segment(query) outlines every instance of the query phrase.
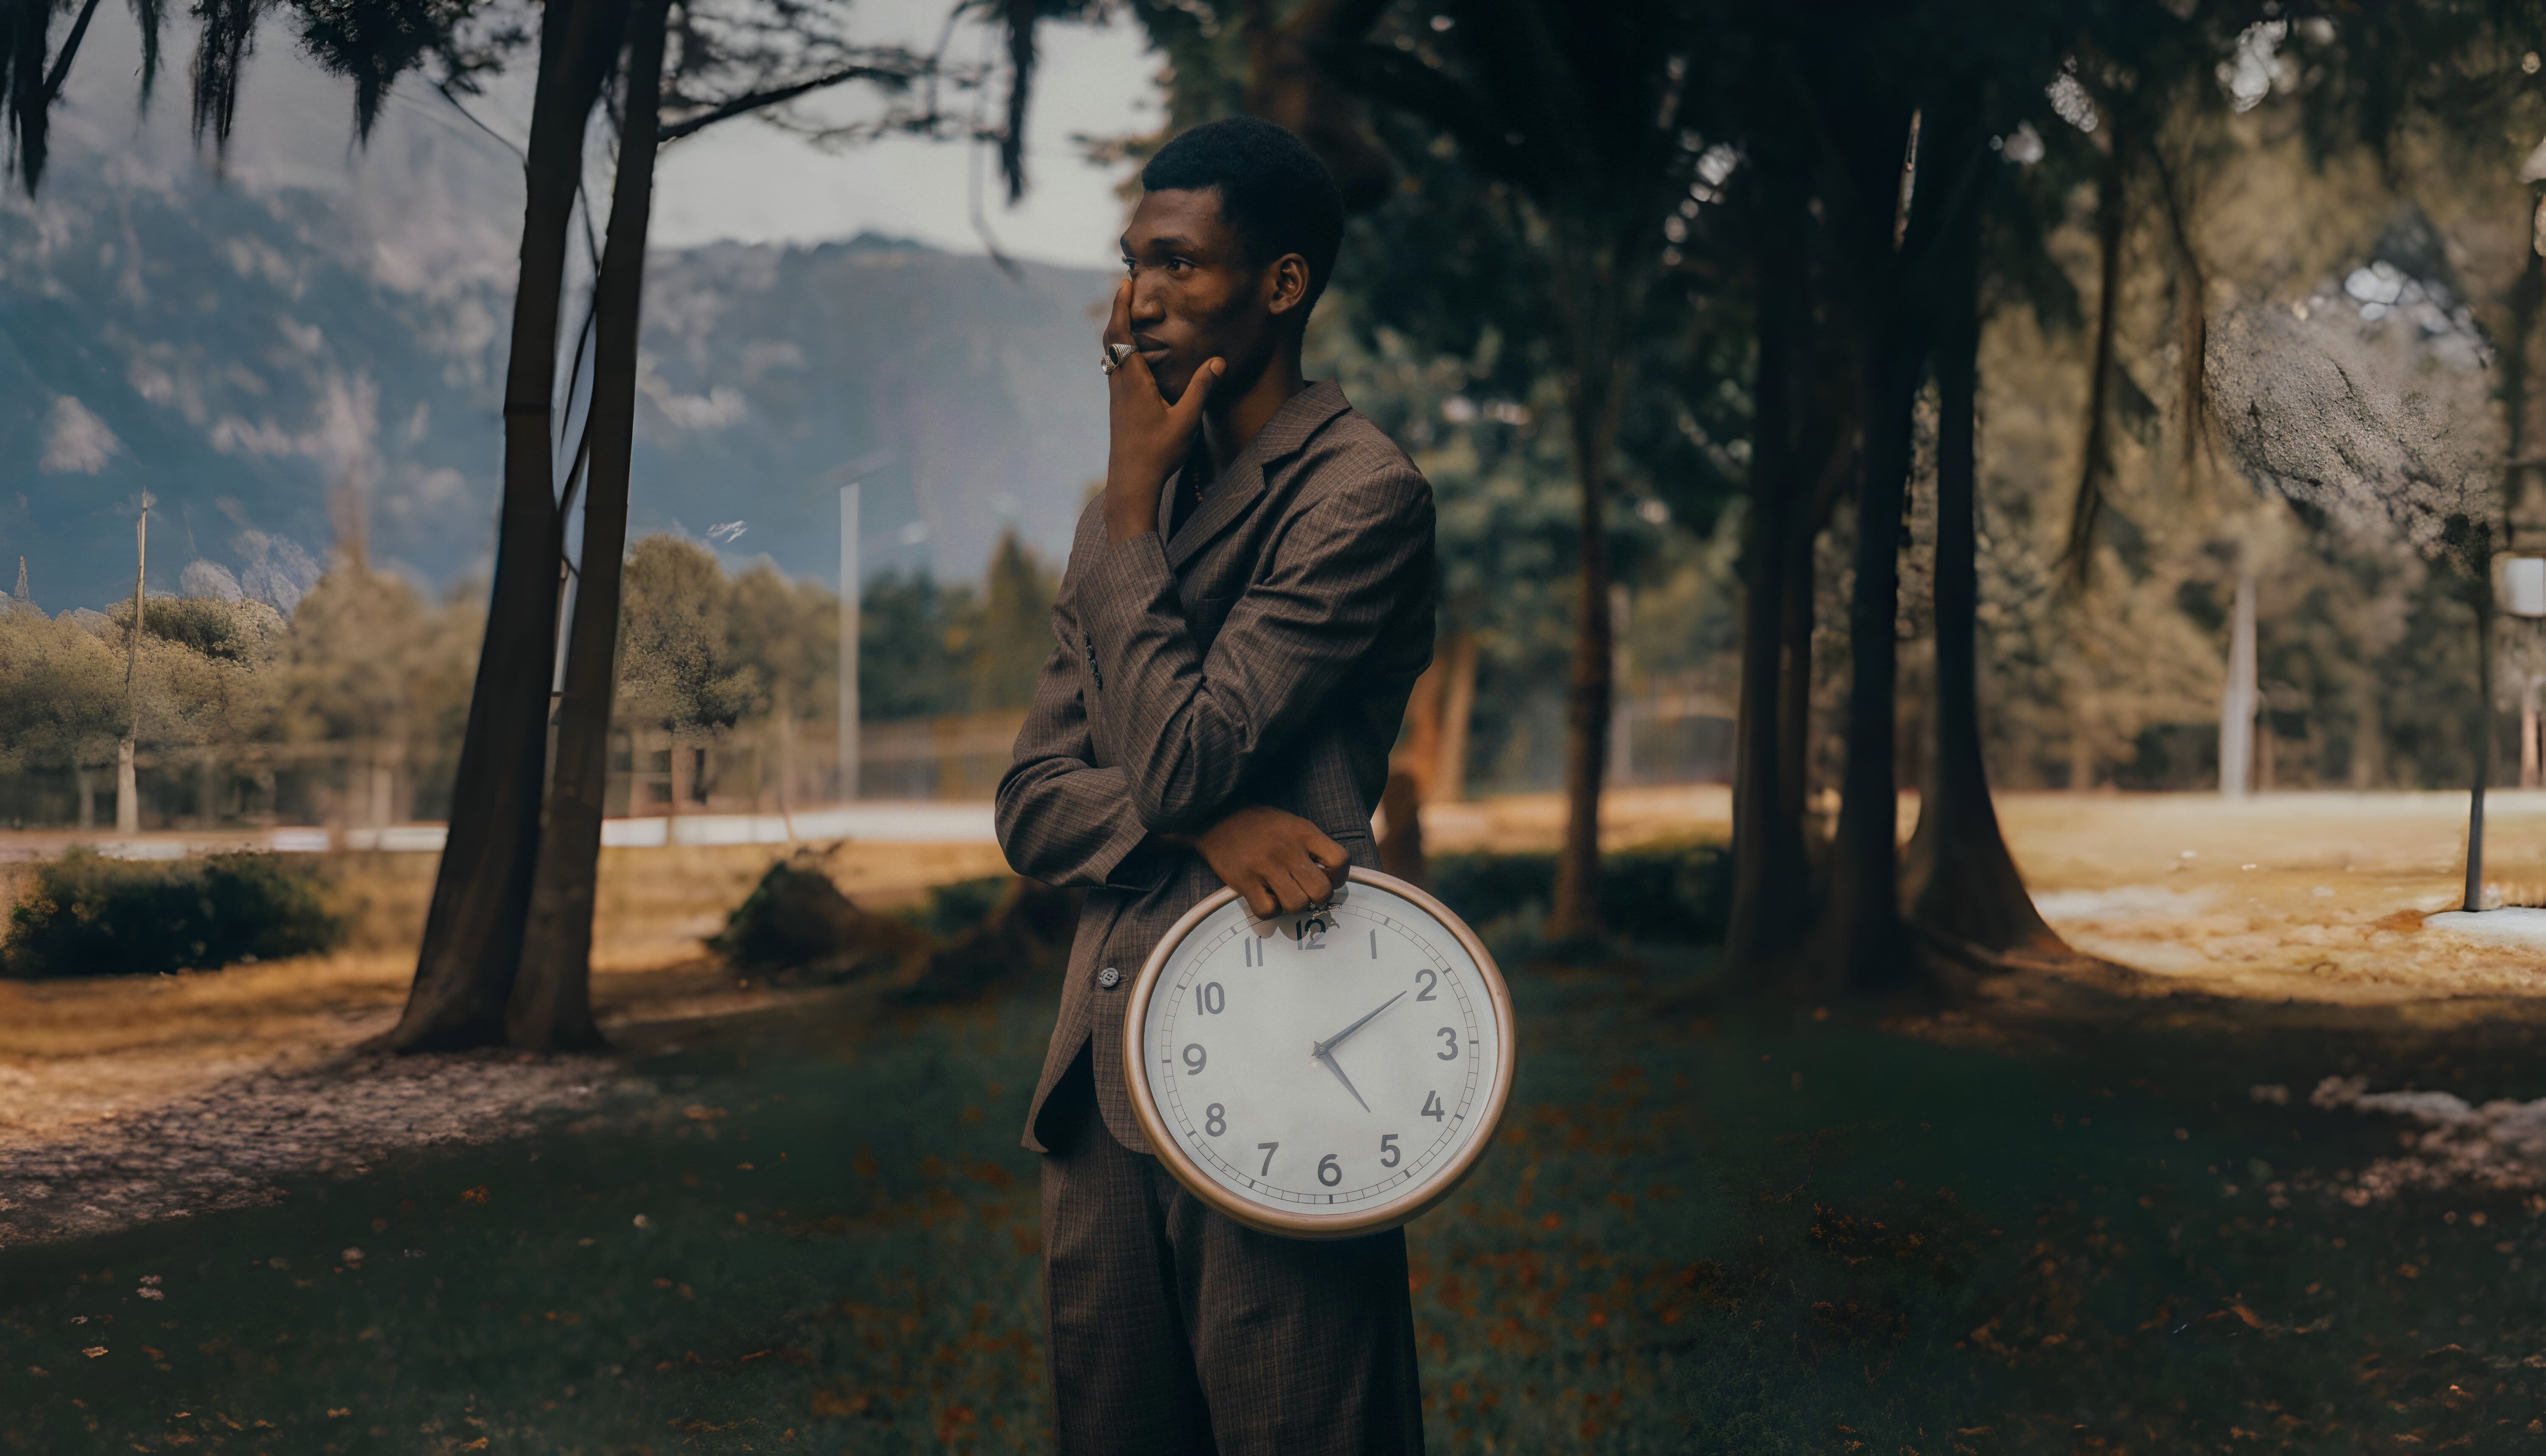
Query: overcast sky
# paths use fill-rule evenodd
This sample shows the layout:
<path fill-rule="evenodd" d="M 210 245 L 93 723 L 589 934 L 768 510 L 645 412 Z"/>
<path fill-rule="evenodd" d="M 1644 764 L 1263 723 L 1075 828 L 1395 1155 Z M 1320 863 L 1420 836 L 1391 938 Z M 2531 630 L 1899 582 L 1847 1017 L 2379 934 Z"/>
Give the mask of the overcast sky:
<path fill-rule="evenodd" d="M 755 119 L 730 122 L 666 147 L 658 173 L 652 235 L 657 246 L 682 247 L 718 240 L 810 243 L 874 230 L 917 238 L 952 251 L 977 253 L 985 247 L 973 218 L 975 199 L 1001 250 L 1024 258 L 1113 268 L 1122 216 L 1116 187 L 1126 169 L 1089 166 L 1072 135 L 1114 136 L 1158 126 L 1157 58 L 1148 54 L 1138 26 L 1121 20 L 1107 27 L 1047 25 L 1040 34 L 1043 57 L 1029 126 L 1031 193 L 1011 211 L 987 147 L 898 138 L 832 154 Z M 414 77 L 399 83 L 368 149 L 347 146 L 350 88 L 300 57 L 284 13 L 271 10 L 247 68 L 228 175 L 252 191 L 298 185 L 341 191 L 401 221 L 388 229 L 394 245 L 413 242 L 415 230 L 482 232 L 472 248 L 508 265 L 519 229 L 518 168 L 467 120 Z M 145 160 L 162 172 L 206 163 L 187 137 L 187 68 L 195 28 L 174 5 L 167 41 L 170 62 L 148 114 L 137 108 L 138 34 L 124 4 L 101 6 L 56 121 L 55 166 L 78 166 L 83 153 L 128 175 Z M 495 186 L 424 202 L 403 196 L 419 174 L 400 160 L 408 138 L 432 138 L 487 155 Z M 853 13 L 861 40 L 934 46 L 952 0 L 858 0 Z M 471 114 L 518 146 L 527 129 L 527 74 L 503 77 L 467 105 Z M 995 56 L 996 35 L 976 25 L 955 33 L 953 58 Z M 848 88 L 822 104 L 834 118 L 874 107 L 871 99 Z M 983 100 L 993 118 L 1004 105 L 1004 74 Z M 451 167 L 428 168 L 438 186 L 454 185 Z"/>
<path fill-rule="evenodd" d="M 1090 166 L 1070 139 L 1073 134 L 1111 135 L 1149 130 L 1158 126 L 1157 58 L 1147 54 L 1138 25 L 1120 20 L 1107 27 L 1048 26 L 1041 32 L 1043 59 L 1028 131 L 1030 193 L 1016 210 L 1007 210 L 992 155 L 943 143 L 892 139 L 834 156 L 758 123 L 731 123 L 667 149 L 658 180 L 654 235 L 669 247 L 717 239 L 798 242 L 848 236 L 867 228 L 913 236 L 957 252 L 983 250 L 971 216 L 976 173 L 984 221 L 1004 252 L 1054 261 L 1114 267 L 1122 208 L 1114 190 L 1124 171 Z M 876 23 L 878 33 L 922 45 L 932 44 L 947 9 L 946 0 L 871 0 L 858 11 Z M 957 42 L 959 49 L 978 56 L 984 35 L 978 31 Z"/>

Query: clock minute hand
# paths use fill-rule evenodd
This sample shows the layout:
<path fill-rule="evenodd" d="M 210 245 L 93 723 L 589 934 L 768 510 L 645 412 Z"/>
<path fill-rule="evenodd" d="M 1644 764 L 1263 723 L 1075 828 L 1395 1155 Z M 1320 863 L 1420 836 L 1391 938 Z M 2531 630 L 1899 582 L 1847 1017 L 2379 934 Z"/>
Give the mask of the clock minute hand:
<path fill-rule="evenodd" d="M 1321 1051 L 1315 1054 L 1315 1059 L 1327 1068 L 1364 1108 L 1366 1112 L 1371 1110 L 1367 1101 L 1358 1091 L 1335 1059 L 1327 1053 Z"/>
<path fill-rule="evenodd" d="M 1315 1045 L 1313 1049 L 1313 1056 L 1322 1059 L 1335 1048 L 1406 993 L 1400 990 L 1398 994 L 1331 1037 Z"/>

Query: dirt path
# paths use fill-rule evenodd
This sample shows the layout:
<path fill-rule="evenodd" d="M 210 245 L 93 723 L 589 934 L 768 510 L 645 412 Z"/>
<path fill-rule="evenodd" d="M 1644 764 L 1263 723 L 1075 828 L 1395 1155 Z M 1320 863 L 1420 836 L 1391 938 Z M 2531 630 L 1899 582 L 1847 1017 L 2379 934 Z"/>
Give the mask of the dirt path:
<path fill-rule="evenodd" d="M 382 1059 L 356 1050 L 394 1022 L 412 968 L 410 948 L 433 873 L 431 856 L 345 856 L 336 889 L 358 917 L 357 945 L 337 955 L 163 980 L 0 985 L 0 1245 L 52 1239 L 272 1197 L 283 1179 L 316 1170 L 352 1173 L 403 1148 L 502 1137 L 593 1102 L 625 1075 L 610 1058 L 524 1060 L 507 1054 Z M 2464 796 L 2287 794 L 2226 804 L 2212 796 L 2006 795 L 1998 800 L 2010 840 L 2046 917 L 2077 946 L 2150 973 L 2160 986 L 2233 998 L 2439 1013 L 2494 998 L 2546 996 L 2546 946 L 2423 922 L 2458 899 Z M 594 995 L 605 1026 L 623 1041 L 669 1022 L 771 1006 L 782 993 L 732 983 L 698 948 L 781 849 L 682 847 L 606 852 Z M 916 898 L 930 886 L 1000 871 L 995 845 L 846 845 L 831 851 L 832 873 L 855 898 L 883 906 Z M 1425 835 L 1435 852 L 1552 849 L 1562 825 L 1559 797 L 1539 794 L 1428 810 Z M 1624 790 L 1611 795 L 1606 837 L 1613 843 L 1724 835 L 1731 804 L 1722 787 Z M 2511 900 L 2546 901 L 2546 793 L 2495 795 L 2489 865 Z"/>
<path fill-rule="evenodd" d="M 507 1053 L 382 1058 L 357 1049 L 394 1025 L 413 972 L 412 942 L 434 870 L 431 856 L 349 856 L 332 867 L 333 893 L 356 919 L 355 947 L 340 953 L 178 977 L 0 985 L 0 1247 L 274 1198 L 283 1179 L 315 1171 L 353 1173 L 401 1149 L 502 1138 L 588 1103 L 623 1077 L 611 1057 L 538 1059 Z M 675 1022 L 761 1009 L 804 994 L 736 984 L 699 946 L 783 847 L 688 847 L 605 852 L 593 997 L 605 1034 L 623 1042 Z M 850 845 L 831 851 L 833 874 L 857 898 L 882 906 L 914 899 L 932 885 L 998 872 L 996 846 Z"/>

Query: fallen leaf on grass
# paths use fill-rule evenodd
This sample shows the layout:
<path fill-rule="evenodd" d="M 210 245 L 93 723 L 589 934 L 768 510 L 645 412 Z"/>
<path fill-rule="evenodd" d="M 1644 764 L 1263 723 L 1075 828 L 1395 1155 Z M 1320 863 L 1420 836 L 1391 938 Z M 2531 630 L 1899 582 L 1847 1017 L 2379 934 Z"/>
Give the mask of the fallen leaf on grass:
<path fill-rule="evenodd" d="M 463 1191 L 460 1196 L 462 1202 L 483 1204 L 490 1200 L 490 1188 L 485 1185 L 479 1185 Z"/>
<path fill-rule="evenodd" d="M 2230 1310 L 2250 1328 L 2261 1328 L 2264 1322 L 2249 1308 L 2241 1304 L 2232 1303 Z"/>
<path fill-rule="evenodd" d="M 81 1352 L 84 1356 L 94 1359 L 106 1355 L 110 1351 L 104 1346 L 84 1347 Z"/>

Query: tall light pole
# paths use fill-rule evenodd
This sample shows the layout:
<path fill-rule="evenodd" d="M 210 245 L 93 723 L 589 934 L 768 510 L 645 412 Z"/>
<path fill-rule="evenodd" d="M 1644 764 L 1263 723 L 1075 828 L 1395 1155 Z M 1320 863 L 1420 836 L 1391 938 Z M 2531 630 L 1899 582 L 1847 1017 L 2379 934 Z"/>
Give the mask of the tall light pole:
<path fill-rule="evenodd" d="M 840 551 L 838 625 L 838 713 L 839 798 L 844 804 L 856 801 L 860 792 L 859 651 L 861 595 L 860 551 L 861 485 L 855 481 L 839 489 Z"/>
<path fill-rule="evenodd" d="M 136 583 L 128 642 L 127 687 L 127 730 L 119 743 L 117 790 L 117 830 L 120 835 L 138 833 L 138 806 L 135 752 L 138 724 L 137 674 L 138 644 L 142 634 L 145 603 L 147 519 L 151 498 L 146 490 L 140 494 L 136 518 Z"/>

